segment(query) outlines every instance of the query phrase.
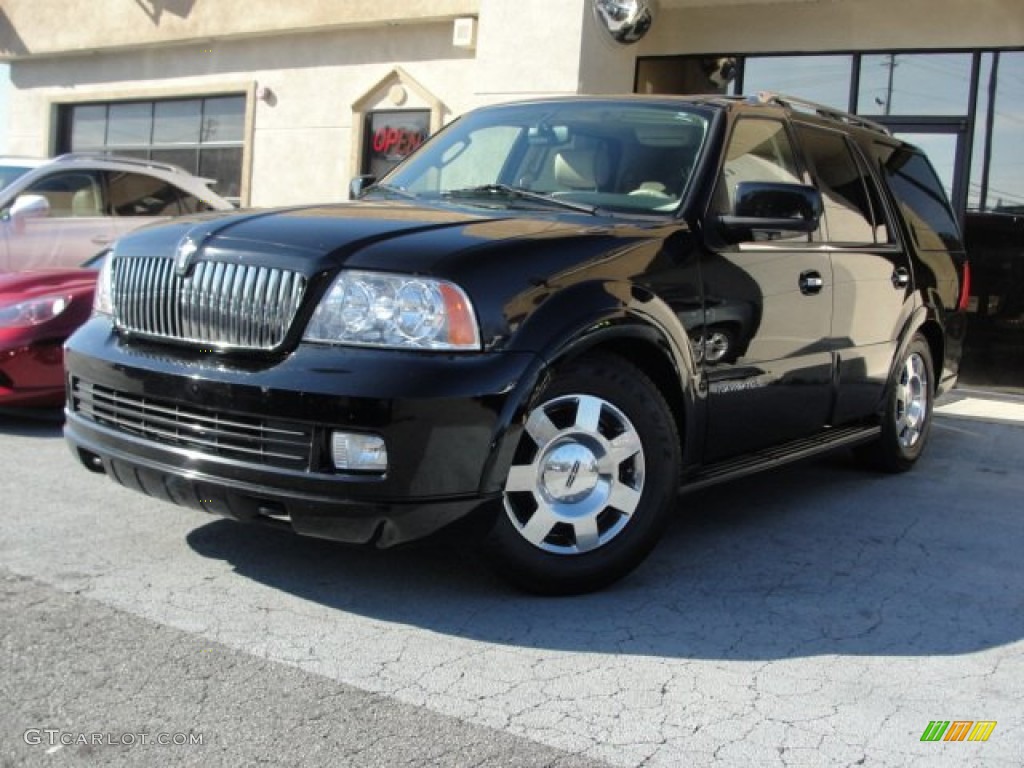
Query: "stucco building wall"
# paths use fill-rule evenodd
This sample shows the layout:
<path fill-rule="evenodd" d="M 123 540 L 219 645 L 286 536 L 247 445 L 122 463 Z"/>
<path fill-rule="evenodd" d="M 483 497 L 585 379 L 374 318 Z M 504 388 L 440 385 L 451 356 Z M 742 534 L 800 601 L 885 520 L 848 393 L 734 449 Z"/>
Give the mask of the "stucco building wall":
<path fill-rule="evenodd" d="M 273 0 L 219 0 L 214 4 L 189 0 L 102 0 L 70 4 L 62 0 L 5 0 L 0 13 L 0 57 L 11 61 L 7 135 L 9 152 L 42 156 L 58 151 L 57 116 L 60 105 L 232 93 L 247 96 L 242 202 L 257 206 L 343 199 L 349 178 L 357 173 L 361 116 L 352 107 L 397 70 L 418 86 L 402 89 L 397 104 L 383 94 L 368 108 L 433 108 L 440 123 L 484 102 L 567 93 L 620 93 L 633 91 L 637 57 L 708 53 L 844 51 L 896 48 L 935 49 L 1024 45 L 1024 17 L 1019 0 L 752 0 L 660 0 L 651 33 L 631 47 L 613 44 L 594 21 L 590 0 L 314 0 L 284 4 Z M 456 18 L 475 19 L 475 46 L 454 45 L 453 29 Z"/>

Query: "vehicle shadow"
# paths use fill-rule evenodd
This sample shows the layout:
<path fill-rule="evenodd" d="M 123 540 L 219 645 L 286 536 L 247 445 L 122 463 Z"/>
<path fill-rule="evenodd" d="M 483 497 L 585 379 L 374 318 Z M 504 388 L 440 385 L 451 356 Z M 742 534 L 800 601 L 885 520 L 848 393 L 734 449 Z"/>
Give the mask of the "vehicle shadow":
<path fill-rule="evenodd" d="M 52 438 L 61 436 L 64 420 L 64 414 L 62 409 L 0 409 L 0 433 L 28 437 Z"/>
<path fill-rule="evenodd" d="M 680 498 L 680 516 L 650 559 L 631 577 L 602 593 L 570 598 L 539 598 L 514 592 L 493 576 L 476 555 L 472 540 L 449 538 L 393 551 L 376 552 L 298 537 L 287 532 L 216 521 L 193 530 L 187 541 L 198 554 L 228 562 L 243 577 L 340 611 L 486 642 L 547 649 L 708 659 L 775 659 L 824 654 L 881 655 L 943 655 L 968 653 L 1024 639 L 1024 569 L 1019 553 L 1024 531 L 1019 509 L 1023 458 L 1006 458 L 1006 441 L 1017 446 L 1016 457 L 1024 456 L 1024 429 L 973 423 L 937 426 L 927 456 L 914 472 L 896 477 L 866 473 L 855 467 L 848 453 L 840 453 Z"/>

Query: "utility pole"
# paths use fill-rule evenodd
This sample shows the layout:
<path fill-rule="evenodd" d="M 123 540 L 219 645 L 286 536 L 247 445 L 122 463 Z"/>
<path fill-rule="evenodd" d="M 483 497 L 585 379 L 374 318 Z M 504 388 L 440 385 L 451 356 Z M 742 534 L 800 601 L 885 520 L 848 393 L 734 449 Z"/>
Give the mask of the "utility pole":
<path fill-rule="evenodd" d="M 888 67 L 888 74 L 886 94 L 884 105 L 884 114 L 888 116 L 891 112 L 891 102 L 893 93 L 894 71 L 897 65 L 896 58 L 896 54 L 887 54 L 888 62 L 883 62 L 883 66 Z"/>

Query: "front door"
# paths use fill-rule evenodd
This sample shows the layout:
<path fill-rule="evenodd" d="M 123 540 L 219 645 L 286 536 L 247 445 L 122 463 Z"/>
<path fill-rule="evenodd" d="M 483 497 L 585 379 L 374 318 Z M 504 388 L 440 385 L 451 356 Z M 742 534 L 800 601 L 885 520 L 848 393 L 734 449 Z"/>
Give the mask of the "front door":
<path fill-rule="evenodd" d="M 6 222 L 5 233 L 9 253 L 8 268 L 12 271 L 36 269 L 77 267 L 111 243 L 114 238 L 113 226 L 107 205 L 102 172 L 76 169 L 55 172 L 38 180 L 22 191 L 22 195 L 37 195 L 47 199 L 49 210 L 46 216 L 21 219 Z"/>
<path fill-rule="evenodd" d="M 703 363 L 708 390 L 709 418 L 705 455 L 711 461 L 816 433 L 828 422 L 832 404 L 832 353 L 829 345 L 834 285 L 830 256 L 819 237 L 753 231 L 748 241 L 718 245 L 710 241 L 701 265 L 705 305 L 702 325 L 688 328 Z M 715 213 L 731 212 L 737 183 L 747 181 L 803 183 L 805 179 L 796 162 L 791 136 L 785 123 L 774 119 L 744 118 L 737 121 L 730 138 L 713 205 Z"/>

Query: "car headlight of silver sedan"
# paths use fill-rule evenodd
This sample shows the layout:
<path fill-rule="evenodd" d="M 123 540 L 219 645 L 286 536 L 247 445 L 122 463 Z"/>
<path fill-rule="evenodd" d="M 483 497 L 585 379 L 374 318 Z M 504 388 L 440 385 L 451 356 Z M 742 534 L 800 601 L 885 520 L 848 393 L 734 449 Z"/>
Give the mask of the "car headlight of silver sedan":
<path fill-rule="evenodd" d="M 427 277 L 346 270 L 340 273 L 322 299 L 307 327 L 304 339 L 311 342 L 406 349 L 463 351 L 480 350 L 480 334 L 472 304 L 464 291 L 451 282 Z"/>

